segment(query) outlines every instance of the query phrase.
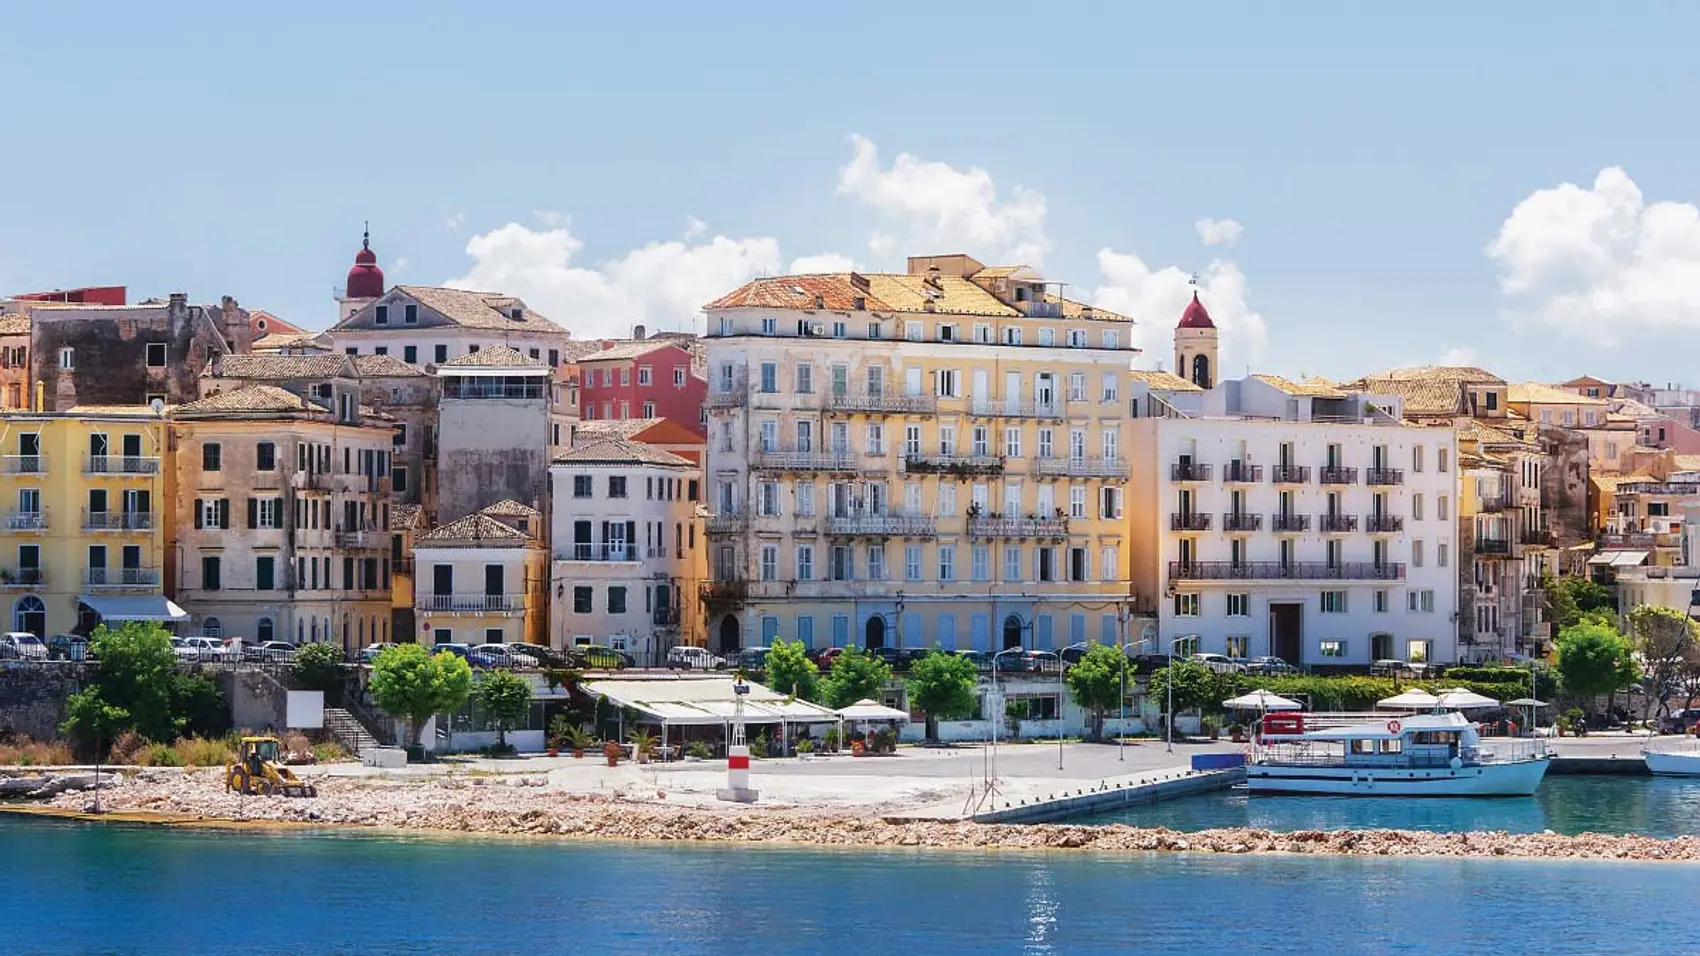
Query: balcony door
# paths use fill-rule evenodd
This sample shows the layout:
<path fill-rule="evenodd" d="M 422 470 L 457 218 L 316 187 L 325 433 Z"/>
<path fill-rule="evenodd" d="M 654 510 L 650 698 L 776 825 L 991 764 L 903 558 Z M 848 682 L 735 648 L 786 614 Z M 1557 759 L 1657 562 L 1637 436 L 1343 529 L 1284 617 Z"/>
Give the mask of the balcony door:
<path fill-rule="evenodd" d="M 1042 408 L 1054 405 L 1055 401 L 1055 379 L 1052 373 L 1037 373 L 1036 379 L 1035 394 L 1036 403 Z"/>
<path fill-rule="evenodd" d="M 573 544 L 572 555 L 575 560 L 592 560 L 594 545 L 592 535 L 592 522 L 587 520 L 575 520 L 573 526 Z M 723 508 L 723 513 L 728 510 Z"/>
<path fill-rule="evenodd" d="M 487 564 L 484 569 L 484 593 L 486 597 L 486 605 L 491 609 L 499 609 L 505 591 L 504 586 L 504 569 L 502 565 L 496 564 Z"/>
<path fill-rule="evenodd" d="M 1013 371 L 1006 373 L 1006 377 L 1003 396 L 1006 412 L 1014 413 L 1018 410 L 1021 399 L 1022 385 L 1022 377 L 1020 372 Z"/>
<path fill-rule="evenodd" d="M 88 510 L 91 516 L 104 516 L 108 510 L 108 494 L 105 489 L 95 488 L 88 491 Z"/>
<path fill-rule="evenodd" d="M 433 566 L 432 593 L 439 595 L 449 595 L 453 593 L 453 565 L 438 564 Z"/>
<path fill-rule="evenodd" d="M 139 516 L 148 515 L 151 511 L 151 492 L 144 489 L 128 489 L 123 492 L 123 510 L 126 515 Z"/>
<path fill-rule="evenodd" d="M 135 433 L 122 435 L 121 441 L 122 455 L 125 459 L 135 460 L 142 457 L 142 435 Z M 137 470 L 133 468 L 129 470 Z"/>
<path fill-rule="evenodd" d="M 983 368 L 975 368 L 972 373 L 972 380 L 970 396 L 975 408 L 983 407 L 988 404 L 989 396 L 989 372 Z"/>
<path fill-rule="evenodd" d="M 104 460 L 109 454 L 109 441 L 108 436 L 102 433 L 94 433 L 89 436 L 89 455 L 97 467 L 104 466 Z"/>

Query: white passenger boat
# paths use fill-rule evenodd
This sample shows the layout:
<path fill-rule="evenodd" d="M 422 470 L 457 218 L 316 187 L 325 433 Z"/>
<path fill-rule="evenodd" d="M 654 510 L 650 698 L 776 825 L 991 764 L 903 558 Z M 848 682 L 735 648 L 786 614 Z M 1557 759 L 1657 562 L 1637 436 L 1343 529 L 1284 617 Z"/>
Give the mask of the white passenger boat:
<path fill-rule="evenodd" d="M 1551 762 L 1544 742 L 1520 741 L 1484 746 L 1473 724 L 1456 712 L 1395 717 L 1318 715 L 1305 713 L 1277 713 L 1264 717 L 1246 764 L 1247 786 L 1252 794 L 1307 794 L 1366 796 L 1526 796 L 1534 794 Z"/>
<path fill-rule="evenodd" d="M 1653 745 L 1643 749 L 1642 754 L 1648 769 L 1653 775 L 1668 776 L 1700 776 L 1700 742 L 1691 740 L 1676 741 Z"/>

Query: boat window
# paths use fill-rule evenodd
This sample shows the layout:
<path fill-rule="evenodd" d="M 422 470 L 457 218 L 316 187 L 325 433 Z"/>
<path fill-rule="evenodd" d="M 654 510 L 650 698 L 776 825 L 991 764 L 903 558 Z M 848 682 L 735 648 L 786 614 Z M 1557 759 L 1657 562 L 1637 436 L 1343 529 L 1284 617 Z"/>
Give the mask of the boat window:
<path fill-rule="evenodd" d="M 1403 740 L 1398 738 L 1381 741 L 1382 746 L 1381 752 L 1385 754 L 1395 754 L 1402 753 L 1403 745 Z"/>
<path fill-rule="evenodd" d="M 1354 754 L 1362 754 L 1366 755 L 1375 753 L 1375 741 L 1371 739 L 1352 739 L 1350 742 L 1350 752 Z"/>

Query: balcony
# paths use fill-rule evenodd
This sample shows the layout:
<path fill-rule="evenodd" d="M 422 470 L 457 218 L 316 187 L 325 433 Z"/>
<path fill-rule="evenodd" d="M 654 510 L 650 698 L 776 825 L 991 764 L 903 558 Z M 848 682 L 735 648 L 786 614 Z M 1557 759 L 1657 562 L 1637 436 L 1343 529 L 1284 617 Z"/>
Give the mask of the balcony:
<path fill-rule="evenodd" d="M 372 528 L 354 529 L 339 528 L 335 532 L 334 539 L 336 548 L 355 550 L 364 550 L 390 547 L 389 534 Z"/>
<path fill-rule="evenodd" d="M 936 523 L 931 517 L 895 514 L 883 515 L 834 516 L 828 519 L 827 534 L 835 536 L 854 537 L 936 537 Z"/>
<path fill-rule="evenodd" d="M 31 567 L 9 568 L 0 567 L 0 588 L 34 588 L 43 586 L 45 582 L 45 573 L 43 567 Z"/>
<path fill-rule="evenodd" d="M 1519 534 L 1519 543 L 1525 546 L 1544 548 L 1554 547 L 1555 538 L 1553 533 L 1549 530 L 1540 528 L 1523 528 Z"/>
<path fill-rule="evenodd" d="M 1365 529 L 1371 533 L 1382 534 L 1401 533 L 1404 526 L 1404 520 L 1402 516 L 1386 514 L 1371 514 L 1365 518 Z"/>
<path fill-rule="evenodd" d="M 680 627 L 681 617 L 679 610 L 669 607 L 657 607 L 652 613 L 652 626 L 666 630 Z"/>
<path fill-rule="evenodd" d="M 641 560 L 641 548 L 626 542 L 599 543 L 585 542 L 574 542 L 560 554 L 559 560 L 594 562 L 633 563 Z"/>
<path fill-rule="evenodd" d="M 1210 514 L 1194 512 L 1192 513 L 1172 513 L 1171 518 L 1171 531 L 1206 531 L 1210 529 L 1212 523 Z"/>
<path fill-rule="evenodd" d="M 855 456 L 847 452 L 802 451 L 794 450 L 757 451 L 751 458 L 752 467 L 759 470 L 797 472 L 853 472 L 857 470 Z"/>
<path fill-rule="evenodd" d="M 1210 464 L 1191 462 L 1176 462 L 1171 467 L 1171 482 L 1201 482 L 1210 480 L 1214 469 Z"/>
<path fill-rule="evenodd" d="M 92 588 L 124 588 L 157 587 L 160 583 L 160 573 L 158 568 L 88 568 L 85 577 L 85 584 Z"/>
<path fill-rule="evenodd" d="M 1310 482 L 1310 466 L 1276 465 L 1271 468 L 1271 479 L 1274 484 L 1302 484 Z"/>
<path fill-rule="evenodd" d="M 747 375 L 738 375 L 728 379 L 724 378 L 716 381 L 709 390 L 706 400 L 707 408 L 732 408 L 743 407 L 748 404 L 749 390 Z"/>
<path fill-rule="evenodd" d="M 1027 539 L 1032 538 L 1062 538 L 1068 535 L 1068 518 L 1010 517 L 990 516 L 969 518 L 967 524 L 968 535 L 978 537 Z"/>
<path fill-rule="evenodd" d="M 935 455 L 905 455 L 902 459 L 904 472 L 915 474 L 920 473 L 947 474 L 958 476 L 989 475 L 1003 474 L 1005 467 L 1005 460 L 1002 456 L 980 455 L 939 454 Z"/>
<path fill-rule="evenodd" d="M 1311 525 L 1311 516 L 1303 514 L 1273 514 L 1271 518 L 1271 530 L 1280 533 L 1295 533 L 1308 531 Z"/>
<path fill-rule="evenodd" d="M 1348 533 L 1357 531 L 1359 526 L 1359 517 L 1355 515 L 1333 513 L 1319 515 L 1319 529 L 1324 533 Z"/>
<path fill-rule="evenodd" d="M 1126 460 L 1121 458 L 1081 457 L 1058 458 L 1044 458 L 1039 461 L 1039 475 L 1044 476 L 1058 476 L 1115 479 L 1126 479 L 1129 474 L 1129 466 Z"/>
<path fill-rule="evenodd" d="M 970 401 L 970 414 L 979 417 L 1008 418 L 1027 418 L 1060 421 L 1067 417 L 1066 404 L 1059 401 L 1050 402 L 1009 400 L 1001 401 L 973 396 Z"/>
<path fill-rule="evenodd" d="M 418 595 L 415 605 L 418 610 L 455 614 L 506 614 L 524 612 L 524 595 L 511 593 L 493 594 L 453 594 L 427 593 Z"/>
<path fill-rule="evenodd" d="M 46 473 L 47 469 L 46 455 L 10 455 L 0 456 L 0 473 L 24 475 L 41 475 Z"/>
<path fill-rule="evenodd" d="M 543 378 L 511 377 L 448 377 L 443 379 L 442 397 L 446 399 L 473 400 L 541 400 L 547 398 L 547 383 Z"/>
<path fill-rule="evenodd" d="M 1626 532 L 1603 533 L 1598 536 L 1598 542 L 1603 547 L 1672 548 L 1681 546 L 1682 535 L 1678 533 Z"/>
<path fill-rule="evenodd" d="M 748 527 L 748 517 L 742 513 L 733 512 L 711 515 L 706 518 L 705 524 L 707 533 L 713 535 L 740 534 L 745 532 Z"/>
<path fill-rule="evenodd" d="M 1263 517 L 1261 513 L 1224 513 L 1223 518 L 1223 530 L 1230 532 L 1254 532 L 1261 530 Z"/>
<path fill-rule="evenodd" d="M 1347 467 L 1331 467 L 1319 468 L 1319 483 L 1327 485 L 1349 485 L 1356 484 L 1358 479 L 1358 469 Z"/>
<path fill-rule="evenodd" d="M 739 580 L 718 580 L 705 583 L 701 586 L 700 595 L 704 603 L 712 607 L 720 607 L 740 605 L 748 599 L 748 582 Z"/>
<path fill-rule="evenodd" d="M 1264 470 L 1262 465 L 1252 465 L 1241 461 L 1235 460 L 1227 463 L 1223 468 L 1222 481 L 1229 483 L 1257 483 L 1263 480 Z"/>
<path fill-rule="evenodd" d="M 1391 468 L 1371 468 L 1366 471 L 1365 484 L 1372 486 L 1391 486 L 1403 484 L 1403 470 Z"/>
<path fill-rule="evenodd" d="M 155 526 L 155 516 L 153 512 L 111 511 L 91 511 L 84 509 L 82 527 L 86 531 L 116 532 L 133 531 L 152 531 Z"/>
<path fill-rule="evenodd" d="M 45 512 L 38 510 L 33 511 L 12 511 L 7 514 L 5 520 L 5 530 L 13 532 L 38 532 L 47 530 L 48 525 Z"/>
<path fill-rule="evenodd" d="M 925 394 L 902 394 L 864 391 L 860 392 L 829 393 L 823 403 L 823 409 L 830 413 L 906 414 L 932 414 L 936 412 L 937 397 Z"/>
<path fill-rule="evenodd" d="M 115 475 L 150 476 L 158 474 L 160 467 L 160 459 L 156 457 L 90 455 L 85 458 L 84 474 L 89 475 Z"/>
<path fill-rule="evenodd" d="M 1168 565 L 1169 579 L 1206 581 L 1225 580 L 1356 580 L 1379 581 L 1402 580 L 1405 576 L 1405 564 L 1396 563 L 1353 562 L 1201 561 L 1186 562 L 1172 561 Z"/>
<path fill-rule="evenodd" d="M 1511 546 L 1509 538 L 1495 538 L 1477 537 L 1474 542 L 1474 553 L 1482 555 L 1494 555 L 1507 556 L 1511 554 Z"/>
<path fill-rule="evenodd" d="M 1493 496 L 1483 496 L 1478 499 L 1477 512 L 1483 514 L 1500 513 L 1513 506 L 1509 496 L 1495 495 Z"/>

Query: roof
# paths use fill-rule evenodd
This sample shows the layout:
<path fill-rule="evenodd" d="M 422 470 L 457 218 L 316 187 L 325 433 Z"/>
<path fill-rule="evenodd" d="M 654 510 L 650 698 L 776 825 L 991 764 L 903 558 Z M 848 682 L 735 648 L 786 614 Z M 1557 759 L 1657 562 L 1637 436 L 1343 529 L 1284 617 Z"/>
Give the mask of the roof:
<path fill-rule="evenodd" d="M 508 345 L 496 345 L 437 364 L 437 368 L 548 368 L 543 362 L 531 358 Z"/>
<path fill-rule="evenodd" d="M 475 513 L 426 531 L 416 537 L 416 547 L 428 547 L 432 544 L 483 544 L 501 546 L 525 543 L 530 540 L 527 535 L 485 514 Z"/>
<path fill-rule="evenodd" d="M 511 330 L 517 328 L 536 328 L 542 331 L 562 332 L 561 327 L 540 314 L 533 311 L 516 297 L 502 294 L 431 286 L 397 285 L 394 289 L 435 311 L 454 324 L 471 328 Z M 511 310 L 519 308 L 522 319 L 511 318 Z"/>
<path fill-rule="evenodd" d="M 1528 441 L 1511 432 L 1472 418 L 1458 425 L 1458 437 L 1463 440 L 1474 440 L 1486 445 L 1518 445 L 1535 447 L 1536 443 Z"/>
<path fill-rule="evenodd" d="M 1145 384 L 1150 390 L 1165 391 L 1182 391 L 1203 392 L 1201 387 L 1171 372 L 1162 370 L 1134 370 L 1129 374 L 1133 380 Z"/>
<path fill-rule="evenodd" d="M 1602 386 L 1609 387 L 1614 385 L 1615 383 L 1591 376 L 1586 375 L 1561 383 L 1564 387 L 1579 387 Z"/>
<path fill-rule="evenodd" d="M 1403 412 L 1408 415 L 1456 415 L 1464 412 L 1461 388 L 1458 384 L 1438 381 L 1367 378 L 1345 383 L 1341 387 L 1374 395 L 1391 395 L 1401 398 Z"/>
<path fill-rule="evenodd" d="M 604 360 L 629 360 L 665 348 L 674 348 L 689 354 L 691 350 L 687 342 L 676 339 L 642 339 L 638 340 L 609 340 L 606 347 L 586 351 L 577 355 L 575 360 L 581 363 L 587 363 Z"/>
<path fill-rule="evenodd" d="M 1205 307 L 1199 299 L 1197 292 L 1195 290 L 1192 300 L 1185 309 L 1177 328 L 1198 329 L 1214 329 L 1215 326 Z"/>
<path fill-rule="evenodd" d="M 1369 380 L 1415 381 L 1424 382 L 1442 382 L 1452 384 L 1506 384 L 1503 379 L 1481 368 L 1472 366 L 1450 366 L 1432 365 L 1388 369 L 1365 376 Z"/>
<path fill-rule="evenodd" d="M 1610 403 L 1602 399 L 1588 397 L 1539 383 L 1513 383 L 1508 390 L 1508 401 L 1514 403 L 1582 405 L 1606 407 Z"/>
<path fill-rule="evenodd" d="M 214 415 L 231 412 L 303 412 L 327 413 L 323 409 L 284 389 L 273 385 L 253 384 L 177 406 L 173 411 L 174 416 Z"/>
<path fill-rule="evenodd" d="M 931 311 L 947 314 L 1022 317 L 1025 313 L 971 280 L 947 274 L 933 273 L 922 275 L 873 273 L 840 273 L 757 278 L 704 306 L 705 310 L 744 308 L 794 309 L 848 312 L 859 308 L 875 312 L 922 312 Z M 1066 316 L 1073 310 L 1074 316 L 1083 318 L 1087 305 L 1047 296 L 1047 300 L 1062 302 Z M 1090 317 L 1110 321 L 1132 321 L 1125 316 L 1093 307 Z M 866 289 L 859 287 L 851 276 L 866 281 Z"/>
<path fill-rule="evenodd" d="M 619 438 L 607 438 L 602 440 L 575 446 L 552 460 L 557 463 L 584 464 L 644 464 L 681 467 L 696 467 L 689 460 L 655 446 Z"/>
<path fill-rule="evenodd" d="M 321 338 L 323 332 L 304 332 L 296 334 L 269 333 L 254 340 L 251 347 L 254 352 L 275 352 L 290 348 L 310 347 L 329 352 L 330 348 Z"/>
<path fill-rule="evenodd" d="M 497 517 L 537 517 L 541 515 L 539 511 L 513 499 L 505 499 L 480 510 L 479 514 Z"/>
<path fill-rule="evenodd" d="M 206 373 L 218 377 L 281 380 L 309 378 L 319 379 L 344 375 L 349 373 L 348 356 L 332 354 L 309 355 L 257 354 L 234 354 L 217 356 L 210 360 Z"/>
<path fill-rule="evenodd" d="M 72 405 L 64 414 L 72 416 L 99 417 L 105 416 L 124 417 L 142 416 L 151 417 L 160 417 L 161 412 L 157 412 L 149 405 Z"/>
<path fill-rule="evenodd" d="M 590 444 L 611 438 L 630 439 L 665 419 L 640 419 L 603 419 L 581 420 L 575 426 L 577 437 L 575 444 Z"/>
<path fill-rule="evenodd" d="M 1298 396 L 1322 398 L 1345 398 L 1346 394 L 1327 382 L 1312 380 L 1301 383 L 1274 374 L 1254 374 L 1253 378 L 1290 396 Z"/>
<path fill-rule="evenodd" d="M 723 725 L 732 719 L 737 708 L 734 679 L 729 677 L 682 677 L 590 681 L 581 685 L 586 692 L 624 707 L 635 709 L 650 719 L 672 725 Z M 777 721 L 835 723 L 839 718 L 833 711 L 755 683 L 747 683 L 748 693 L 742 697 L 745 720 L 771 723 Z"/>
<path fill-rule="evenodd" d="M 31 321 L 29 316 L 16 313 L 7 313 L 0 316 L 0 335 L 28 335 L 31 331 Z"/>
<path fill-rule="evenodd" d="M 426 375 L 425 371 L 417 366 L 409 364 L 390 355 L 358 355 L 351 357 L 355 371 L 362 377 L 421 377 Z"/>
<path fill-rule="evenodd" d="M 398 504 L 391 507 L 390 513 L 389 530 L 395 532 L 403 532 L 415 530 L 423 514 L 423 506 L 416 504 Z"/>

